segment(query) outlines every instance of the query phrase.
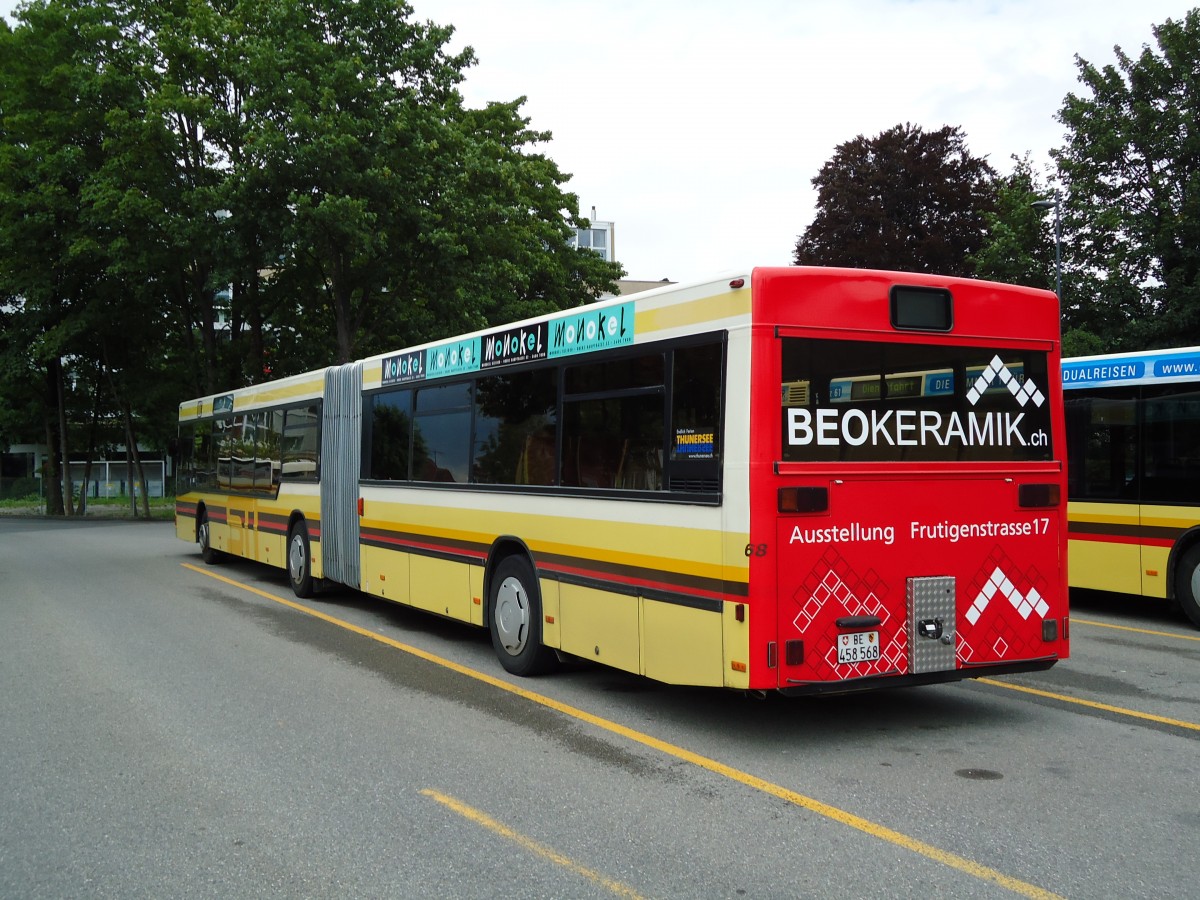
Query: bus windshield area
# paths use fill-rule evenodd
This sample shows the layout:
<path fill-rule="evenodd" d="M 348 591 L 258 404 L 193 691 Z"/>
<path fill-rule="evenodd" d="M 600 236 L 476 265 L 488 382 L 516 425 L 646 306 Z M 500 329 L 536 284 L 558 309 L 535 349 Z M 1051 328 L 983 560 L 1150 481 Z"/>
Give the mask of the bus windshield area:
<path fill-rule="evenodd" d="M 781 339 L 783 437 L 781 458 L 785 461 L 1032 461 L 1053 459 L 1046 352 L 1038 351 L 879 341 L 816 340 L 790 337 Z"/>

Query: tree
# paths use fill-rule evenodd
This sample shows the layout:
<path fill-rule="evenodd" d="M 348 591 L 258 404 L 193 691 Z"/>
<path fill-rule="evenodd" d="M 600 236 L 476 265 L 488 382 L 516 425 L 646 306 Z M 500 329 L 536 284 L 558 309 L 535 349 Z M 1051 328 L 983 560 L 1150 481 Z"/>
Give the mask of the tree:
<path fill-rule="evenodd" d="M 1033 206 L 1034 202 L 1050 198 L 1054 191 L 1041 181 L 1028 154 L 1023 157 L 1013 156 L 1013 171 L 1005 176 L 998 176 L 995 181 L 995 208 L 984 215 L 985 227 L 982 246 L 970 259 L 975 276 L 1001 282 L 1054 290 L 1056 278 L 1053 216 Z"/>
<path fill-rule="evenodd" d="M 1053 153 L 1068 197 L 1063 209 L 1067 240 L 1063 263 L 1070 269 L 1072 290 L 1065 297 L 1064 326 L 1095 335 L 1107 350 L 1148 348 L 1200 343 L 1200 128 L 1200 10 L 1191 10 L 1182 21 L 1169 20 L 1154 29 L 1157 51 L 1146 45 L 1136 59 L 1115 47 L 1117 63 L 1100 68 L 1080 58 L 1076 60 L 1083 92 L 1067 96 L 1057 118 L 1068 128 L 1066 145 Z"/>
<path fill-rule="evenodd" d="M 530 130 L 519 112 L 520 101 L 466 110 L 456 87 L 475 58 L 469 48 L 454 56 L 445 51 L 453 29 L 412 21 L 412 8 L 399 0 L 299 0 L 258 4 L 243 24 L 243 46 L 248 72 L 246 169 L 266 173 L 277 205 L 288 212 L 274 283 L 294 296 L 311 331 L 325 326 L 336 336 L 336 356 L 340 361 L 504 320 L 504 316 L 563 308 L 593 299 L 621 273 L 618 267 L 568 248 L 577 199 L 561 189 L 567 179 L 548 158 L 528 150 L 551 135 Z"/>
<path fill-rule="evenodd" d="M 388 320 L 395 333 L 408 335 L 410 343 L 501 324 L 594 301 L 621 275 L 620 267 L 568 242 L 577 226 L 587 227 L 587 221 L 577 217 L 578 198 L 562 189 L 567 178 L 550 158 L 530 148 L 550 141 L 551 133 L 534 131 L 520 111 L 524 98 L 508 103 L 491 103 L 482 109 L 463 109 L 457 99 L 451 104 L 453 129 L 443 132 L 444 153 L 438 158 L 421 239 L 412 248 L 412 264 L 400 269 L 392 290 L 409 302 L 393 305 L 394 318 Z"/>
<path fill-rule="evenodd" d="M 1032 205 L 1038 201 L 1063 202 L 1062 194 L 1039 179 L 1028 154 L 1024 157 L 1013 157 L 1014 168 L 1011 174 L 997 178 L 997 209 L 986 216 L 987 226 L 984 247 L 972 258 L 976 277 L 1051 290 L 1058 290 L 1059 263 L 1056 259 L 1054 224 L 1056 215 L 1061 217 L 1063 209 L 1049 210 Z M 1084 328 L 1068 324 L 1062 335 L 1063 356 L 1081 356 L 1105 353 L 1105 345 L 1094 333 Z M 1068 297 L 1073 294 L 1072 283 L 1067 272 L 1061 295 Z"/>
<path fill-rule="evenodd" d="M 569 245 L 579 202 L 563 188 L 569 178 L 539 149 L 551 135 L 530 129 L 517 101 L 467 109 L 457 88 L 474 53 L 447 53 L 452 28 L 414 21 L 412 7 L 398 0 L 31 0 L 20 7 L 15 30 L 0 20 L 0 386 L 24 391 L 28 404 L 0 397 L 0 428 L 28 430 L 35 418 L 64 461 L 75 433 L 99 433 L 85 423 L 119 423 L 119 436 L 135 453 L 140 433 L 165 442 L 178 400 L 585 302 L 614 287 L 621 268 Z"/>
<path fill-rule="evenodd" d="M 89 300 L 103 287 L 105 265 L 86 217 L 88 184 L 101 165 L 106 130 L 104 111 L 110 103 L 120 102 L 120 83 L 104 54 L 116 34 L 105 7 L 65 1 L 59 4 L 30 3 L 21 14 L 29 26 L 0 32 L 0 234 L 0 295 L 10 298 L 12 313 L 5 349 L 9 372 L 36 371 L 42 384 L 41 407 L 45 439 L 52 451 L 51 470 L 45 473 L 48 513 L 74 512 L 69 465 L 71 449 L 69 369 L 75 361 L 90 354 Z M 61 476 L 63 491 L 53 486 Z"/>
<path fill-rule="evenodd" d="M 818 190 L 816 217 L 797 242 L 793 261 L 799 265 L 828 265 L 909 270 L 968 276 L 974 271 L 970 258 L 982 248 L 986 215 L 995 209 L 995 174 L 986 160 L 970 155 L 960 128 L 947 126 L 931 133 L 909 124 L 896 126 L 869 140 L 861 135 L 839 146 L 812 182 Z"/>

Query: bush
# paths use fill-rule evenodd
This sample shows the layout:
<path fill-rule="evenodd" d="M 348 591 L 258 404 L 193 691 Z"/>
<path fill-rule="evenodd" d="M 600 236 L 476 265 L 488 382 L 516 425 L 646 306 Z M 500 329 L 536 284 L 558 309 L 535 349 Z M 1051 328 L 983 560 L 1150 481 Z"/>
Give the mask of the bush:
<path fill-rule="evenodd" d="M 27 499 L 37 500 L 39 495 L 39 487 L 38 480 L 32 477 L 21 477 L 19 478 L 0 480 L 0 499 L 10 499 L 14 500 Z"/>

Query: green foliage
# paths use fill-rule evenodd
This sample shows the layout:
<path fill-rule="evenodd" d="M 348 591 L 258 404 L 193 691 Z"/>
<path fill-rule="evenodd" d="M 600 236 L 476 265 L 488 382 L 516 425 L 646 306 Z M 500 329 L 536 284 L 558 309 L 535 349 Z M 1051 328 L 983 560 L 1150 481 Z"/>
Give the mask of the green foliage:
<path fill-rule="evenodd" d="M 1063 332 L 1062 337 L 1062 354 L 1064 358 L 1072 357 L 1098 355 L 1109 352 L 1109 343 L 1105 338 L 1091 332 L 1081 329 L 1070 329 Z"/>
<path fill-rule="evenodd" d="M 1013 157 L 1014 167 L 1011 175 L 996 177 L 995 208 L 984 215 L 986 226 L 983 245 L 970 259 L 975 276 L 1001 282 L 1054 290 L 1056 286 L 1055 254 L 1053 224 L 1054 214 L 1034 207 L 1033 202 L 1050 198 L 1053 192 L 1039 180 L 1030 157 Z"/>
<path fill-rule="evenodd" d="M 247 172 L 264 173 L 263 184 L 286 214 L 277 221 L 272 281 L 266 287 L 278 319 L 288 305 L 293 321 L 334 337 L 333 353 L 341 361 L 526 315 L 583 303 L 610 286 L 620 269 L 566 247 L 577 199 L 561 189 L 567 179 L 547 157 L 531 151 L 551 135 L 530 130 L 519 110 L 522 101 L 465 110 L 456 87 L 474 59 L 470 49 L 452 57 L 444 51 L 452 29 L 410 21 L 411 8 L 394 0 L 370 0 L 358 3 L 259 3 L 240 26 L 249 91 L 245 103 Z M 279 52 L 279 33 L 290 35 L 286 52 Z M 232 200 L 235 224 L 245 199 Z"/>
<path fill-rule="evenodd" d="M 143 435 L 162 445 L 173 431 L 178 400 L 593 300 L 621 274 L 620 267 L 568 246 L 579 202 L 563 188 L 569 178 L 539 149 L 551 135 L 530 129 L 519 100 L 467 110 L 457 88 L 475 56 L 445 50 L 453 29 L 415 20 L 411 6 L 396 0 L 33 0 L 19 8 L 17 26 L 0 30 L 0 438 L 47 437 L 63 448 L 93 413 L 106 422 L 139 421 Z M 114 441 L 130 438 L 118 423 Z"/>
<path fill-rule="evenodd" d="M 795 245 L 794 262 L 799 265 L 827 265 L 932 272 L 955 275 L 972 275 L 971 256 L 981 250 L 986 216 L 995 210 L 994 172 L 984 159 L 972 156 L 966 149 L 966 139 L 960 129 L 947 126 L 931 133 L 909 124 L 896 126 L 869 140 L 861 135 L 837 147 L 833 157 L 812 181 L 818 190 L 816 217 Z"/>
<path fill-rule="evenodd" d="M 1146 46 L 1136 58 L 1116 47 L 1117 63 L 1100 68 L 1077 57 L 1082 93 L 1068 95 L 1057 118 L 1068 128 L 1066 146 L 1053 152 L 1067 195 L 1063 223 L 1068 236 L 1063 259 L 1071 274 L 1072 290 L 1064 290 L 1064 326 L 1100 336 L 1107 350 L 1200 344 L 1200 129 L 1200 10 L 1192 10 L 1180 21 L 1169 20 L 1154 29 L 1157 49 Z"/>
<path fill-rule="evenodd" d="M 22 477 L 9 480 L 0 480 L 0 498 L 11 502 L 16 506 L 18 501 L 25 502 L 38 499 L 38 483 L 36 479 L 31 477 Z"/>

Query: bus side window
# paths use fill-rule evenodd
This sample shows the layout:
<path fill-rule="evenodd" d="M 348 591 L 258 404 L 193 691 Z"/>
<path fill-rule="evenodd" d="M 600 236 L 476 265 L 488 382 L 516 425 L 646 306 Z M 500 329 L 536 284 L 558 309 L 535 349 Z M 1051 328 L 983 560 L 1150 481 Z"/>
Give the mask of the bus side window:
<path fill-rule="evenodd" d="M 1073 397 L 1068 392 L 1065 403 L 1069 450 L 1078 462 L 1070 466 L 1068 492 L 1072 499 L 1114 499 L 1137 500 L 1138 486 L 1136 478 L 1136 401 L 1131 397 Z"/>
<path fill-rule="evenodd" d="M 215 473 L 215 462 L 212 421 L 207 420 L 184 426 L 181 430 L 181 481 L 185 490 L 210 490 L 216 488 Z"/>
<path fill-rule="evenodd" d="M 714 493 L 719 490 L 722 415 L 721 406 L 721 388 L 723 381 L 723 347 L 719 342 L 700 346 L 676 349 L 672 355 L 672 378 L 669 444 L 669 490 Z"/>
<path fill-rule="evenodd" d="M 474 442 L 471 479 L 474 483 L 495 484 L 550 485 L 555 483 L 557 368 L 549 366 L 524 372 L 492 374 L 479 378 L 475 385 L 475 413 Z"/>
<path fill-rule="evenodd" d="M 195 423 L 180 424 L 178 431 L 179 456 L 177 480 L 178 486 L 177 490 L 179 494 L 185 493 L 195 483 Z"/>
<path fill-rule="evenodd" d="M 1200 393 L 1191 392 L 1144 399 L 1144 481 L 1141 501 L 1167 504 L 1200 502 L 1200 481 L 1195 474 L 1200 467 Z"/>
<path fill-rule="evenodd" d="M 232 489 L 233 481 L 233 456 L 236 449 L 237 437 L 240 432 L 240 425 L 235 427 L 234 423 L 228 419 L 216 419 L 214 423 L 214 440 L 216 456 L 215 477 L 217 489 L 227 491 Z"/>
<path fill-rule="evenodd" d="M 369 459 L 363 470 L 363 477 L 375 480 L 406 481 L 410 476 L 409 467 L 411 432 L 412 390 L 394 390 L 372 396 L 371 404 Z"/>
<path fill-rule="evenodd" d="M 283 480 L 316 480 L 319 469 L 321 408 L 319 403 L 304 407 L 299 407 L 286 410 L 282 442 L 282 465 L 281 476 Z"/>
<path fill-rule="evenodd" d="M 472 385 L 468 381 L 419 389 L 416 393 L 413 421 L 412 481 L 465 483 L 469 480 L 470 438 L 472 418 Z"/>
<path fill-rule="evenodd" d="M 255 489 L 259 491 L 272 492 L 279 485 L 281 472 L 281 445 L 284 423 L 284 410 L 271 410 L 261 414 L 262 418 L 255 440 Z"/>
<path fill-rule="evenodd" d="M 563 403 L 563 485 L 602 489 L 619 488 L 649 490 L 662 490 L 662 453 L 664 425 L 663 388 L 620 390 L 616 396 L 588 397 Z"/>

